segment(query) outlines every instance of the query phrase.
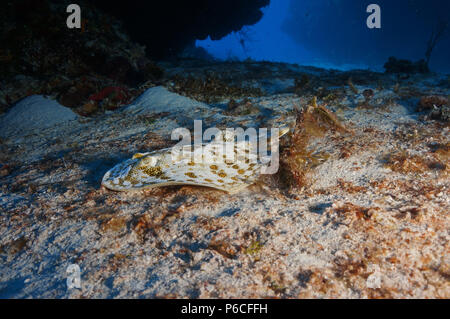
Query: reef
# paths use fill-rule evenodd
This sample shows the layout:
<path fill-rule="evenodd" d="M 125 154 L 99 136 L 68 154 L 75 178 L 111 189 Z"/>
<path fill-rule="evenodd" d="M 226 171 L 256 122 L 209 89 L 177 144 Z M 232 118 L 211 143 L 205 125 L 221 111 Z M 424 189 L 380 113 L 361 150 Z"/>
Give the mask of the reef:
<path fill-rule="evenodd" d="M 105 11 L 113 14 L 123 22 L 126 29 L 132 36 L 133 40 L 146 46 L 148 54 L 152 57 L 158 59 L 174 56 L 193 44 L 197 39 L 202 40 L 209 37 L 213 40 L 218 40 L 232 32 L 241 30 L 245 25 L 252 25 L 259 21 L 263 15 L 261 8 L 269 5 L 270 0 L 252 0 L 244 1 L 236 0 L 202 1 L 196 0 L 192 1 L 174 0 L 144 2 L 137 0 L 122 2 L 113 2 L 106 0 L 91 0 L 93 4 Z"/>
<path fill-rule="evenodd" d="M 4 113 L 14 104 L 27 96 L 38 94 L 50 96 L 82 116 L 96 116 L 127 105 L 147 88 L 160 84 L 165 70 L 154 60 L 176 58 L 185 50 L 194 47 L 195 39 L 219 39 L 233 31 L 238 31 L 244 26 L 256 23 L 262 16 L 261 8 L 269 4 L 269 0 L 255 0 L 243 2 L 237 0 L 208 2 L 200 1 L 182 1 L 176 0 L 152 2 L 133 1 L 121 2 L 80 0 L 77 4 L 82 8 L 82 29 L 68 29 L 66 24 L 68 0 L 20 0 L 16 1 L 3 1 L 0 6 L 0 113 Z M 250 88 L 228 87 L 221 79 L 207 77 L 202 80 L 179 76 L 171 80 L 175 83 L 173 89 L 178 92 L 188 91 L 203 96 L 205 101 L 210 102 L 209 92 L 219 90 L 225 95 L 232 94 L 236 97 L 248 95 L 254 96 L 260 93 Z M 207 87 L 198 88 L 205 83 L 209 83 Z"/>
<path fill-rule="evenodd" d="M 407 74 L 422 73 L 426 73 L 430 72 L 428 65 L 425 60 L 420 60 L 416 62 L 413 62 L 409 60 L 401 59 L 397 59 L 394 57 L 390 57 L 384 65 L 384 67 L 387 73 L 403 73 Z"/>
<path fill-rule="evenodd" d="M 66 8 L 70 1 L 32 0 L 20 0 L 18 1 L 3 1 L 0 6 L 0 113 L 6 111 L 15 103 L 25 97 L 35 94 L 47 95 L 55 98 L 63 105 L 71 108 L 82 115 L 93 115 L 128 104 L 132 98 L 142 93 L 141 86 L 149 87 L 163 76 L 163 70 L 147 57 L 144 46 L 132 42 L 119 20 L 105 13 L 86 1 L 77 2 L 83 8 L 81 29 L 68 29 L 66 25 Z"/>

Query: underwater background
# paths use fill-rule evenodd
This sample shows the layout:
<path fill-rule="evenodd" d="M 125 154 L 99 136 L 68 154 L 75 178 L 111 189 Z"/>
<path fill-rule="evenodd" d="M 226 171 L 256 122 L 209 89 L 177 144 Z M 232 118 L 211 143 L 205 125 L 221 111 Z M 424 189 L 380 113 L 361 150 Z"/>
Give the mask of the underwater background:
<path fill-rule="evenodd" d="M 264 17 L 254 25 L 245 27 L 240 31 L 232 33 L 218 41 L 204 40 L 198 41 L 197 45 L 206 48 L 213 56 L 225 59 L 230 58 L 264 60 L 334 67 L 339 69 L 360 68 L 368 68 L 383 72 L 383 65 L 390 56 L 417 61 L 424 58 L 428 42 L 433 32 L 449 23 L 450 15 L 450 2 L 443 0 L 428 1 L 424 0 L 371 1 L 347 0 L 308 0 L 300 1 L 280 0 L 271 2 L 268 6 L 263 8 Z M 450 38 L 448 34 L 442 36 L 434 49 L 430 67 L 437 72 L 450 72 L 450 64 L 448 56 L 450 46 Z M 366 24 L 367 17 L 366 8 L 374 2 L 381 7 L 381 29 L 369 29 Z"/>
<path fill-rule="evenodd" d="M 111 1 L 107 0 L 4 0 L 0 2 L 0 298 L 401 298 L 450 298 L 450 101 L 450 2 L 446 0 L 216 0 Z M 178 128 L 195 134 L 195 121 L 201 121 L 202 132 L 209 128 L 278 129 L 277 171 L 264 175 L 258 163 L 174 163 L 168 155 L 178 141 L 172 137 Z M 232 154 L 246 156 L 244 148 L 236 146 Z M 369 5 L 379 10 L 366 12 Z"/>

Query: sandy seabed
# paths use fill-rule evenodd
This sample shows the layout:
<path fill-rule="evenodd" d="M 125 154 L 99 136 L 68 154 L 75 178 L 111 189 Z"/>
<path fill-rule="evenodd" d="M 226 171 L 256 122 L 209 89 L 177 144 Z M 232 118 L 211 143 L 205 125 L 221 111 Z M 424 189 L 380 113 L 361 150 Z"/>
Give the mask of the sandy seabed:
<path fill-rule="evenodd" d="M 264 96 L 247 98 L 250 110 L 238 113 L 226 112 L 227 102 L 206 104 L 174 93 L 170 86 L 150 88 L 129 107 L 92 118 L 80 117 L 53 101 L 41 96 L 32 96 L 21 101 L 1 118 L 0 170 L 0 298 L 130 298 L 144 297 L 219 298 L 450 298 L 450 265 L 449 244 L 450 232 L 449 128 L 445 122 L 432 120 L 415 110 L 420 97 L 427 95 L 450 95 L 448 77 L 441 75 L 413 76 L 399 82 L 391 76 L 360 72 L 356 74 L 277 64 L 257 65 L 261 74 L 248 80 L 243 70 L 241 76 L 248 84 L 263 89 Z M 114 165 L 138 152 L 154 150 L 172 145 L 170 134 L 175 127 L 192 127 L 194 119 L 203 119 L 204 126 L 233 127 L 293 125 L 293 108 L 307 105 L 311 96 L 292 93 L 299 74 L 322 80 L 318 85 L 334 96 L 323 94 L 319 101 L 335 112 L 348 132 L 327 134 L 309 140 L 309 149 L 319 160 L 307 174 L 308 182 L 299 189 L 286 191 L 268 175 L 236 195 L 212 189 L 189 186 L 169 187 L 126 193 L 108 191 L 100 186 L 102 175 Z M 81 271 L 81 289 L 67 289 L 67 266 L 78 264 Z M 183 72 L 202 72 L 201 67 L 186 67 Z M 249 63 L 233 63 L 238 70 L 249 68 Z M 345 79 L 353 75 L 355 84 L 349 87 Z M 373 94 L 369 102 L 363 92 L 370 89 Z M 215 69 L 230 67 L 218 64 Z"/>

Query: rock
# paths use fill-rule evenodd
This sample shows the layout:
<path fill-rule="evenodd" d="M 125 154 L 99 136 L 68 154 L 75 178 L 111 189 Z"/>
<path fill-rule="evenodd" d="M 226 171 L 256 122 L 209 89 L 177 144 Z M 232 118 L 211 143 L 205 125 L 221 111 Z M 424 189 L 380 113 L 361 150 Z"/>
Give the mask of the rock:
<path fill-rule="evenodd" d="M 126 57 L 118 56 L 120 57 L 114 57 L 103 64 L 103 69 L 101 73 L 107 76 L 120 83 L 124 83 L 132 86 L 136 85 L 144 80 L 144 76 L 134 69 Z"/>
<path fill-rule="evenodd" d="M 440 108 L 445 105 L 448 105 L 448 100 L 446 97 L 442 96 L 433 95 L 431 96 L 425 96 L 421 98 L 418 104 L 417 111 L 430 110 L 434 109 L 434 107 Z"/>
<path fill-rule="evenodd" d="M 86 103 L 79 109 L 79 113 L 84 116 L 88 116 L 93 114 L 98 111 L 98 106 L 97 102 L 93 101 L 90 101 Z"/>
<path fill-rule="evenodd" d="M 89 0 L 99 8 L 121 19 L 125 28 L 132 36 L 135 41 L 146 46 L 148 54 L 154 58 L 158 59 L 181 53 L 185 48 L 190 46 L 198 39 L 206 39 L 209 35 L 212 40 L 221 39 L 230 33 L 239 30 L 246 25 L 252 25 L 259 21 L 263 15 L 262 8 L 270 4 L 270 0 L 252 0 L 244 1 L 238 0 L 189 2 L 178 0 L 171 0 L 156 2 L 129 1 L 113 3 L 107 0 Z M 185 19 L 188 14 L 189 19 Z"/>
<path fill-rule="evenodd" d="M 139 69 L 145 74 L 150 77 L 150 79 L 156 80 L 160 80 L 164 75 L 164 71 L 161 67 L 150 61 L 145 61 L 139 65 L 138 64 Z"/>
<path fill-rule="evenodd" d="M 425 60 L 421 60 L 416 62 L 414 62 L 407 60 L 396 59 L 395 57 L 390 57 L 386 63 L 385 62 L 384 68 L 386 69 L 386 73 L 404 73 L 408 74 L 423 73 L 428 73 L 429 71 L 428 65 L 426 64 Z"/>
<path fill-rule="evenodd" d="M 450 108 L 449 106 L 445 106 L 441 108 L 441 118 L 445 121 L 449 122 L 450 120 Z"/>
<path fill-rule="evenodd" d="M 435 95 L 425 96 L 421 98 L 418 104 L 417 108 L 417 112 L 428 111 L 427 117 L 436 120 L 440 120 L 446 122 L 450 121 L 450 107 L 449 102 L 447 97 Z"/>
<path fill-rule="evenodd" d="M 429 118 L 436 120 L 444 121 L 445 122 L 449 122 L 450 120 L 450 107 L 446 105 L 443 106 L 439 108 L 438 107 L 434 107 L 433 110 L 431 110 L 429 114 Z"/>
<path fill-rule="evenodd" d="M 108 86 L 110 87 L 106 87 L 99 92 L 90 96 L 89 99 L 90 100 L 98 102 L 102 101 L 107 98 L 111 99 L 118 103 L 121 103 L 125 101 L 128 97 L 128 90 L 124 87 L 116 87 Z"/>
<path fill-rule="evenodd" d="M 88 96 L 93 92 L 93 88 L 92 88 L 88 86 L 83 86 L 78 88 L 76 87 L 72 87 L 58 98 L 58 102 L 63 105 L 67 107 L 74 108 L 79 106 L 83 104 L 83 102 L 87 100 Z"/>
<path fill-rule="evenodd" d="M 0 38 L 2 45 L 0 49 L 0 76 L 2 80 L 0 92 L 0 112 L 5 112 L 21 99 L 34 94 L 57 95 L 60 104 L 73 108 L 81 108 L 88 97 L 100 88 L 108 86 L 126 85 L 130 88 L 152 79 L 159 79 L 164 71 L 146 57 L 144 47 L 132 41 L 118 19 L 105 13 L 87 0 L 78 2 L 82 9 L 82 28 L 76 32 L 68 32 L 65 13 L 67 5 L 64 1 L 48 0 L 20 0 L 16 1 L 2 2 L 0 13 L 0 20 L 2 24 L 0 31 Z"/>
<path fill-rule="evenodd" d="M 4 164 L 0 163 L 0 177 L 2 177 L 6 176 L 10 174 L 10 167 L 6 164 Z"/>
<path fill-rule="evenodd" d="M 366 101 L 370 100 L 372 97 L 373 99 L 374 93 L 372 89 L 367 89 L 363 91 L 363 96 L 365 97 Z"/>
<path fill-rule="evenodd" d="M 50 127 L 73 120 L 77 119 L 77 115 L 71 110 L 61 105 L 57 102 L 39 95 L 33 95 L 20 101 L 7 112 L 0 120 L 0 137 L 4 138 L 12 136 L 12 135 L 21 136 L 27 135 L 33 131 Z"/>

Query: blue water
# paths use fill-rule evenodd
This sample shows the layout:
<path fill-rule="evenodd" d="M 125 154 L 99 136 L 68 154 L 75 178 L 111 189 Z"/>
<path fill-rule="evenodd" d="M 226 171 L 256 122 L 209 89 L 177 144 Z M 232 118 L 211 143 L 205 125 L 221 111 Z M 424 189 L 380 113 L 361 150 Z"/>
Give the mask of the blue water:
<path fill-rule="evenodd" d="M 232 33 L 217 42 L 209 39 L 197 41 L 197 46 L 203 47 L 216 58 L 242 60 L 249 59 L 294 63 L 347 70 L 357 68 L 381 71 L 389 56 L 417 61 L 424 58 L 428 40 L 433 30 L 439 22 L 446 23 L 450 22 L 450 0 L 374 0 L 370 1 L 356 0 L 272 0 L 270 5 L 263 9 L 264 16 L 256 25 L 244 27 L 241 31 Z M 434 48 L 429 67 L 435 72 L 450 73 L 450 26 Z M 377 3 L 381 9 L 381 29 L 368 29 L 366 22 L 369 15 L 365 10 L 370 3 Z"/>

